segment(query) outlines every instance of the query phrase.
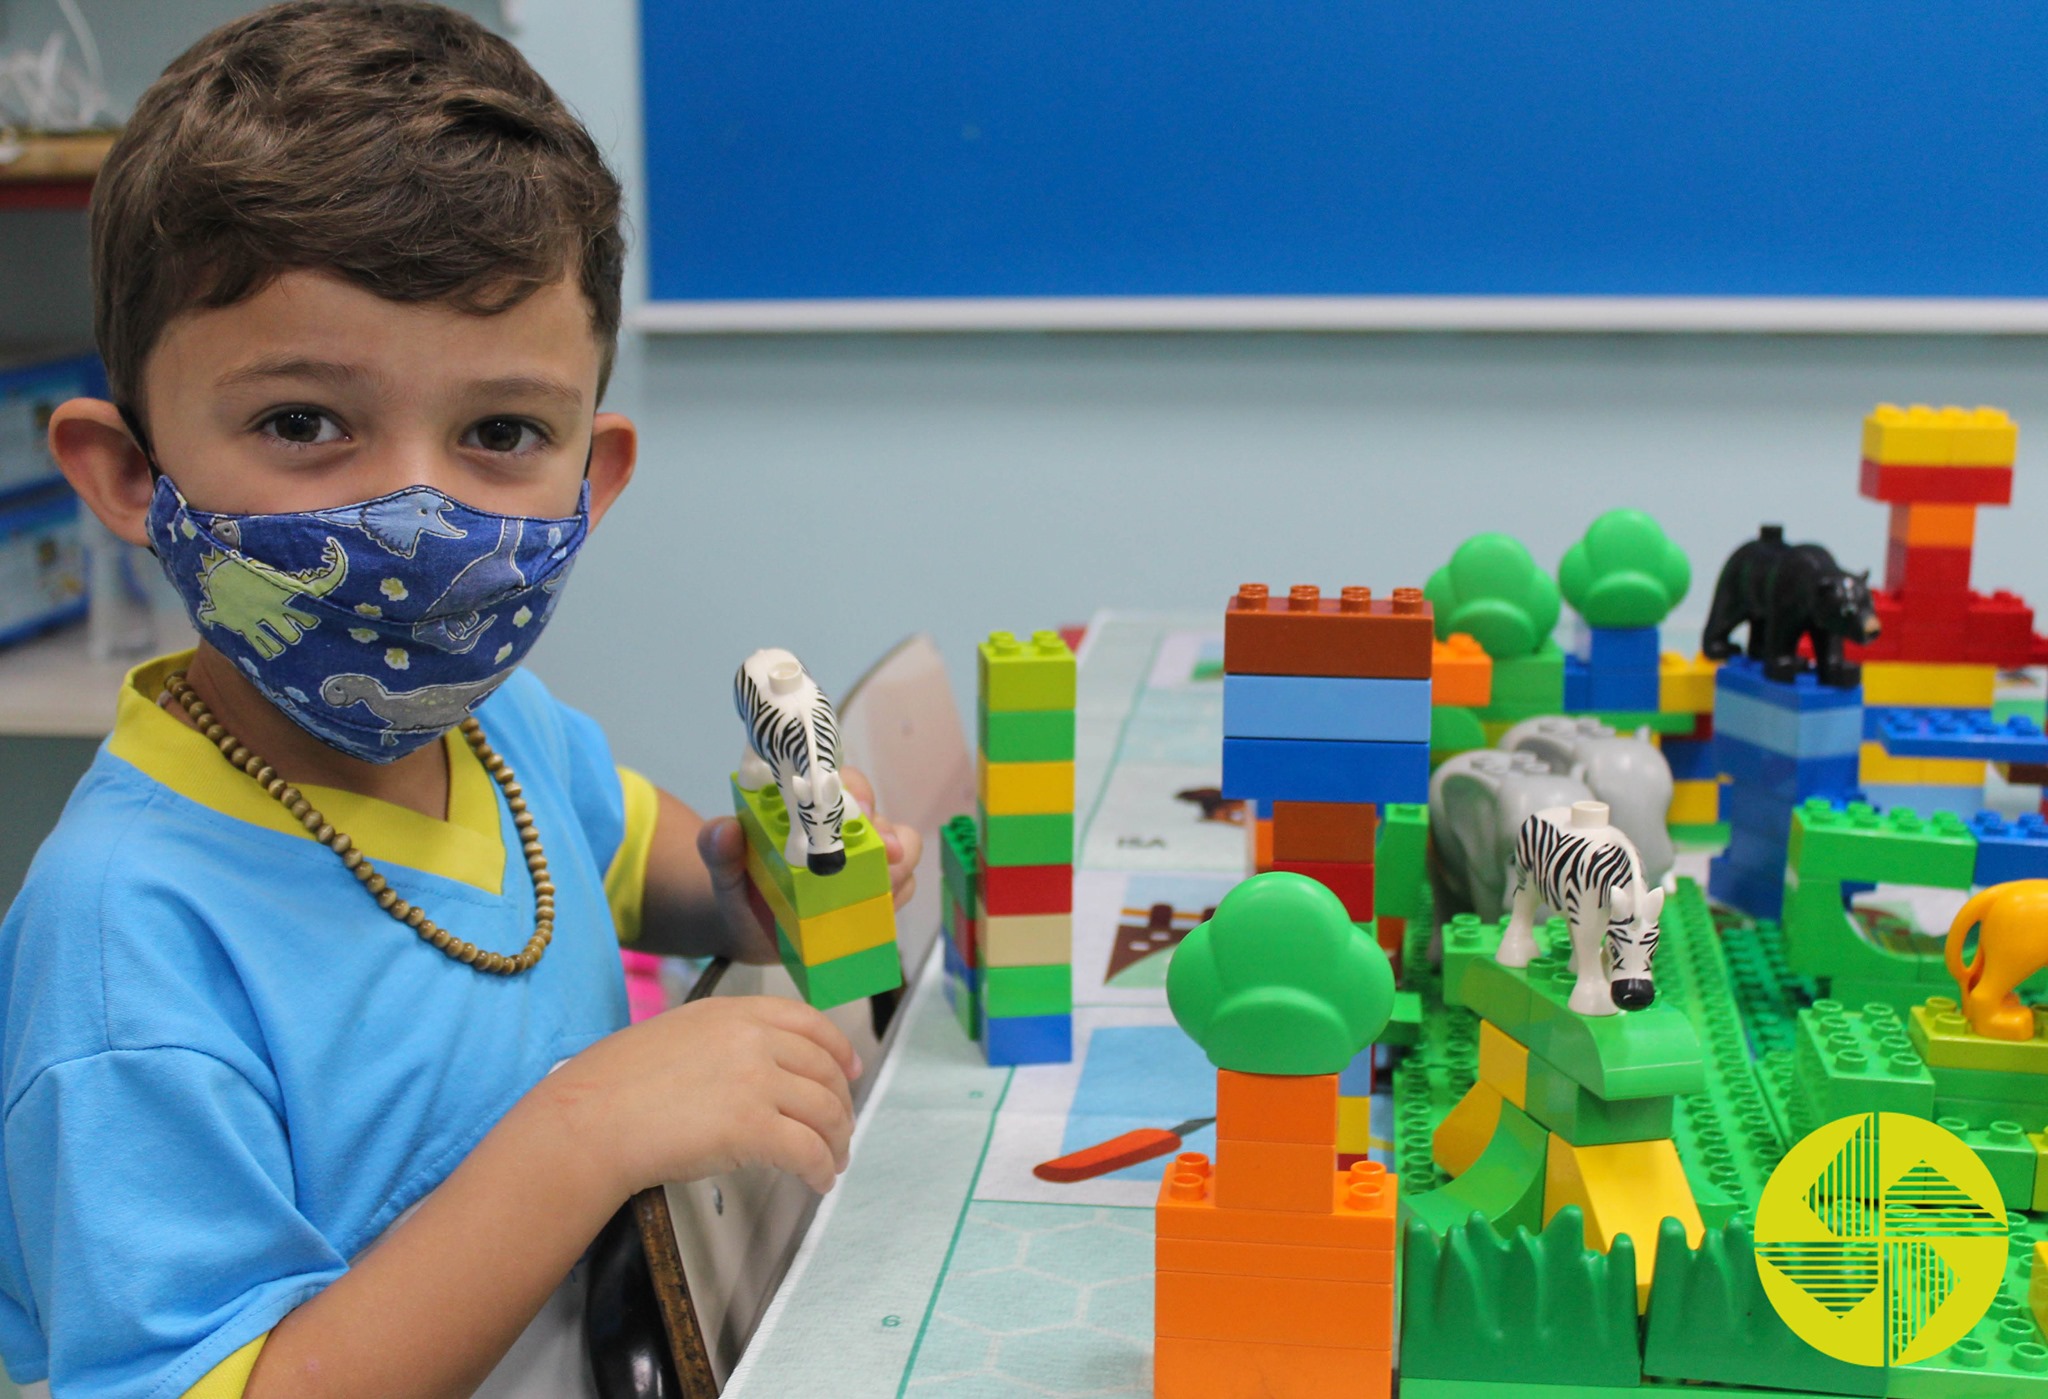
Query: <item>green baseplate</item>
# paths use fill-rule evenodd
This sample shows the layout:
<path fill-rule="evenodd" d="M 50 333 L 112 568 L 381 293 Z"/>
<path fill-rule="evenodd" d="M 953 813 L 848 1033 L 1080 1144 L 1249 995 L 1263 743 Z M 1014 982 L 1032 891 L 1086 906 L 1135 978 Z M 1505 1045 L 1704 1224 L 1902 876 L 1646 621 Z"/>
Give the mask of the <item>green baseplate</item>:
<path fill-rule="evenodd" d="M 1657 963 L 1658 1003 L 1689 1020 L 1702 1052 L 1704 1084 L 1676 1096 L 1673 1135 L 1708 1231 L 1700 1249 L 1689 1249 L 1674 1220 L 1655 1241 L 1657 1268 L 1647 1313 L 1634 1317 L 1629 1267 L 1584 1246 L 1576 1210 L 1564 1210 L 1537 1234 L 1541 1200 L 1530 1201 L 1526 1144 L 1507 1133 L 1455 1184 L 1432 1163 L 1430 1136 L 1477 1077 L 1478 1017 L 1444 1002 L 1443 977 L 1427 956 L 1433 921 L 1425 904 L 1412 909 L 1403 959 L 1405 992 L 1416 994 L 1421 1011 L 1413 1048 L 1394 1073 L 1395 1161 L 1409 1213 L 1403 1251 L 1401 1399 L 1523 1399 L 1639 1395 L 1661 1391 L 1894 1396 L 1898 1399 L 2048 1399 L 2048 1347 L 2026 1304 L 2032 1247 L 2048 1236 L 2048 1218 L 2009 1212 L 2010 1264 L 1998 1298 L 1972 1332 L 1940 1356 L 1889 1370 L 1849 1366 L 1813 1351 L 1785 1327 L 1760 1291 L 1749 1231 L 1759 1193 L 1788 1146 L 1822 1110 L 1872 1110 L 1853 1073 L 1811 1074 L 1820 1032 L 1841 1036 L 1849 1010 L 1817 998 L 1815 984 L 1791 971 L 1780 927 L 1711 911 L 1697 885 L 1686 879 L 1666 904 Z M 1895 1055 L 1902 1040 L 1894 1018 L 1881 1009 L 1846 1029 Z M 1561 922 L 1538 931 L 1553 958 L 1568 940 Z"/>

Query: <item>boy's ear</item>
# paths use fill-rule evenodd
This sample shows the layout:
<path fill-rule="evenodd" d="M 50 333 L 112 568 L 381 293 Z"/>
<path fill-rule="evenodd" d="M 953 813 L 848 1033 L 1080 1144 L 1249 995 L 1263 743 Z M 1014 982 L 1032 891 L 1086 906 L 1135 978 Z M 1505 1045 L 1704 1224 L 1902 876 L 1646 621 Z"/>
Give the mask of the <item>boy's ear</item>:
<path fill-rule="evenodd" d="M 588 471 L 591 523 L 594 528 L 631 479 L 637 459 L 637 430 L 628 418 L 620 413 L 598 413 L 594 420 Z"/>
<path fill-rule="evenodd" d="M 137 545 L 148 545 L 147 516 L 155 486 L 146 455 L 134 439 L 115 404 L 101 399 L 76 398 L 59 405 L 50 416 L 48 446 L 67 479 L 88 507 L 117 537 Z"/>

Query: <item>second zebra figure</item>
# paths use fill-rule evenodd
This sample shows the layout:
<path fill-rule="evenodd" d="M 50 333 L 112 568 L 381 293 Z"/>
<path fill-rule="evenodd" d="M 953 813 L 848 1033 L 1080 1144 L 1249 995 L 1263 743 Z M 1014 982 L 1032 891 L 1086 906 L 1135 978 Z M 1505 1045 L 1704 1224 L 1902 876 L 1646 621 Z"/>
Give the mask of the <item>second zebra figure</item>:
<path fill-rule="evenodd" d="M 1570 1009 L 1583 1015 L 1612 1015 L 1619 1009 L 1643 1009 L 1654 1001 L 1653 964 L 1665 891 L 1645 883 L 1638 854 L 1627 837 L 1610 823 L 1607 803 L 1581 801 L 1531 814 L 1519 829 L 1510 870 L 1512 909 L 1495 959 L 1503 966 L 1525 967 L 1539 951 L 1532 933 L 1539 904 L 1560 912 L 1570 925 L 1575 984 L 1568 1002 Z"/>
<path fill-rule="evenodd" d="M 857 802 L 844 789 L 839 770 L 839 739 L 833 706 L 799 660 L 787 650 L 767 647 L 748 656 L 735 676 L 734 702 L 747 731 L 748 747 L 739 762 L 736 780 L 746 791 L 758 791 L 772 781 L 779 787 L 790 817 L 790 836 L 783 856 L 790 866 L 806 868 L 814 875 L 836 875 L 847 865 L 841 830 L 846 817 L 862 815 Z"/>

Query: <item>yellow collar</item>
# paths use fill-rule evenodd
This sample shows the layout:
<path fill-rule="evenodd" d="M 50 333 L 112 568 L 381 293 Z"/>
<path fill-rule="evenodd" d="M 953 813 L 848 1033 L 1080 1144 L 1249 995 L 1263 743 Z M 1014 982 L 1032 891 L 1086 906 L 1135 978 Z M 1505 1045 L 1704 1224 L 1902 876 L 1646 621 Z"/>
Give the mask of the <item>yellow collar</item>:
<path fill-rule="evenodd" d="M 300 789 L 367 857 L 380 865 L 400 865 L 471 885 L 495 895 L 501 893 L 505 860 L 496 786 L 468 744 L 453 729 L 442 738 L 451 779 L 447 820 L 437 820 L 393 803 L 331 787 L 306 785 Z M 189 665 L 194 652 L 187 651 L 145 662 L 126 676 L 108 751 L 182 795 L 230 818 L 308 840 L 313 836 L 247 775 L 227 764 L 213 744 L 157 704 L 166 676 Z"/>

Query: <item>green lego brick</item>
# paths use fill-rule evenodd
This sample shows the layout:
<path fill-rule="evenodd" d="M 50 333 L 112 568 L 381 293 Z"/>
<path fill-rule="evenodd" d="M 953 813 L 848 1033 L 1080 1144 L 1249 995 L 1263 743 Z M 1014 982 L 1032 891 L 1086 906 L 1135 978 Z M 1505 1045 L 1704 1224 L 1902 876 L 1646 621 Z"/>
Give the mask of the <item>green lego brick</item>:
<path fill-rule="evenodd" d="M 1789 972 L 1825 982 L 1832 997 L 1849 1005 L 1881 1000 L 1902 1015 L 1948 979 L 1939 944 L 1917 947 L 1910 938 L 1868 937 L 1845 907 L 1841 878 L 1801 875 L 1788 884 L 1783 916 L 1783 932 Z"/>
<path fill-rule="evenodd" d="M 1887 1371 L 1833 1359 L 1813 1349 L 1786 1326 L 1762 1289 L 1749 1228 L 1740 1220 L 1708 1230 L 1697 1250 L 1688 1247 L 1684 1227 L 1675 1219 L 1665 1220 L 1657 1241 L 1656 1266 L 1648 1305 L 1643 1360 L 1645 1375 L 1720 1386 L 1755 1386 L 1827 1394 L 1884 1396 Z"/>
<path fill-rule="evenodd" d="M 1537 1054 L 1530 1053 L 1524 1105 L 1530 1118 L 1576 1147 L 1670 1138 L 1673 1134 L 1675 1099 L 1670 1095 L 1607 1101 L 1592 1093 Z"/>
<path fill-rule="evenodd" d="M 981 708 L 978 715 L 978 744 L 983 756 L 994 762 L 1072 761 L 1075 757 L 1076 719 L 1073 709 L 1015 710 L 992 710 Z"/>
<path fill-rule="evenodd" d="M 943 883 L 949 897 L 971 916 L 979 903 L 978 876 L 979 830 L 975 816 L 962 814 L 951 817 L 940 829 Z"/>
<path fill-rule="evenodd" d="M 2002 1040 L 1973 1032 L 1954 998 L 1934 997 L 1913 1008 L 1909 1024 L 1912 1040 L 1930 1066 L 2031 1075 L 2041 1079 L 2043 1092 L 2048 1094 L 2048 1022 L 2037 1015 L 2035 1036 L 2027 1041 Z"/>
<path fill-rule="evenodd" d="M 1427 887 L 1428 808 L 1422 803 L 1392 803 L 1382 806 L 1374 853 L 1374 913 L 1381 917 L 1417 918 L 1419 901 Z"/>
<path fill-rule="evenodd" d="M 1401 1289 L 1401 1367 L 1404 1395 L 1418 1379 L 1489 1380 L 1508 1373 L 1519 1383 L 1571 1386 L 1574 1394 L 1596 1386 L 1628 1387 L 1640 1383 L 1634 1247 L 1624 1236 L 1605 1253 L 1586 1247 L 1580 1210 L 1572 1206 L 1558 1211 L 1540 1235 L 1521 1228 L 1505 1239 L 1485 1222 L 1467 1222 L 1440 1235 L 1416 1221 L 1404 1230 Z"/>
<path fill-rule="evenodd" d="M 1894 808 L 1881 813 L 1861 802 L 1839 811 L 1823 799 L 1813 799 L 1794 812 L 1788 848 L 1789 867 L 1802 878 L 1897 883 L 1957 889 L 1971 888 L 1976 860 L 1976 837 L 1958 816 L 1942 811 L 1926 819 L 1907 809 Z"/>
<path fill-rule="evenodd" d="M 1870 1112 L 1896 1112 L 1922 1118 L 1933 1117 L 1936 1083 L 1911 1043 L 1902 1018 L 1887 1005 L 1871 1004 L 1856 1012 L 1834 1000 L 1821 1000 L 1799 1015 L 1793 1062 L 1800 1090 L 1791 1103 L 1790 1136 L 1795 1140 L 1839 1117 Z"/>
<path fill-rule="evenodd" d="M 1434 1233 L 1447 1233 L 1464 1225 L 1476 1211 L 1503 1233 L 1516 1228 L 1534 1229 L 1541 1225 L 1548 1132 L 1511 1103 L 1502 1102 L 1497 1128 L 1478 1158 L 1464 1172 L 1444 1185 L 1419 1194 L 1402 1194 L 1403 1214 Z"/>
<path fill-rule="evenodd" d="M 1409 1049 L 1420 1042 L 1422 1010 L 1419 994 L 1412 991 L 1396 991 L 1392 1015 L 1386 1028 L 1379 1037 L 1378 1044 Z M 1359 925 L 1362 933 L 1372 936 L 1372 929 L 1365 925 Z"/>
<path fill-rule="evenodd" d="M 730 780 L 737 815 L 751 845 L 759 853 L 785 899 L 803 919 L 892 893 L 887 855 L 880 835 L 866 818 L 848 816 L 841 828 L 847 863 L 832 875 L 818 875 L 803 867 L 791 867 L 784 858 L 791 822 L 778 787 L 771 783 L 755 793 L 741 788 L 735 773 Z"/>
<path fill-rule="evenodd" d="M 948 977 L 946 988 L 947 997 L 964 1035 L 969 1041 L 978 1042 L 983 1034 L 979 995 L 963 981 L 957 978 Z"/>
<path fill-rule="evenodd" d="M 807 966 L 802 962 L 784 930 L 778 924 L 777 939 L 782 962 L 807 1002 L 815 1008 L 826 1009 L 902 986 L 901 967 L 896 943 L 892 942 L 846 956 Z"/>
<path fill-rule="evenodd" d="M 1651 711 L 1573 711 L 1597 720 L 1624 734 L 1646 729 L 1665 735 L 1684 737 L 1691 735 L 1697 726 L 1699 715 L 1687 712 Z"/>
<path fill-rule="evenodd" d="M 1541 954 L 1525 968 L 1505 968 L 1493 959 L 1504 924 L 1487 926 L 1460 916 L 1445 927 L 1445 1000 L 1474 1010 L 1601 1098 L 1612 1100 L 1697 1092 L 1705 1085 L 1701 1048 L 1696 1031 L 1685 1015 L 1663 1000 L 1647 1009 L 1608 1016 L 1584 1016 L 1570 1010 L 1567 1003 L 1575 980 L 1560 949 L 1570 947 L 1563 920 L 1553 920 L 1535 931 Z"/>
<path fill-rule="evenodd" d="M 1007 967 L 984 967 L 981 971 L 981 1010 L 984 1017 L 1006 1018 L 1071 1013 L 1073 1006 L 1071 965 L 1055 965 Z"/>
<path fill-rule="evenodd" d="M 1403 1377 L 1400 1392 L 1401 1399 L 1644 1399 L 1645 1389 L 1639 1386 L 1624 1387 L 1538 1384 L 1503 1380 L 1413 1379 Z"/>
<path fill-rule="evenodd" d="M 1886 1394 L 1892 1399 L 2019 1399 L 2048 1390 L 2048 1346 L 2028 1310 L 2028 1289 L 2034 1249 L 2048 1234 L 2048 1222 L 2012 1212 L 2006 1217 L 2010 1238 L 2007 1269 L 1998 1295 L 1973 1330 L 1940 1355 L 1889 1369 Z"/>
<path fill-rule="evenodd" d="M 1933 1112 L 1934 1118 L 1957 1118 L 1975 1128 L 1987 1128 L 1996 1123 L 2013 1123 L 2028 1131 L 2048 1130 L 2048 1109 L 2037 1103 L 2017 1102 L 2005 1099 L 1946 1096 L 1941 1092 L 1938 1079 Z"/>
<path fill-rule="evenodd" d="M 1731 838 L 1732 826 L 1727 821 L 1707 824 L 1682 824 L 1669 826 L 1669 833 L 1681 850 L 1706 850 L 1717 851 L 1725 847 Z"/>
<path fill-rule="evenodd" d="M 993 632 L 978 650 L 978 691 L 982 708 L 989 712 L 1076 709 L 1077 673 L 1074 655 L 1056 631 L 1036 631 L 1025 642 L 1008 632 Z"/>
<path fill-rule="evenodd" d="M 1030 866 L 1072 864 L 1074 860 L 1074 816 L 1072 812 L 1055 813 L 991 815 L 979 809 L 981 858 L 991 867 Z"/>
<path fill-rule="evenodd" d="M 1963 1140 L 1978 1156 L 1990 1171 L 2009 1210 L 2026 1211 L 2033 1207 L 2036 1155 L 2033 1143 L 2022 1124 L 2009 1120 L 1998 1120 L 1985 1124 L 1974 1124 L 1960 1116 L 1936 1115 L 1935 1123 Z"/>
<path fill-rule="evenodd" d="M 1553 638 L 1529 655 L 1493 661 L 1490 703 L 1481 713 L 1491 718 L 1498 709 L 1548 705 L 1537 712 L 1552 713 L 1563 712 L 1565 652 Z"/>

